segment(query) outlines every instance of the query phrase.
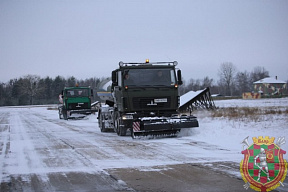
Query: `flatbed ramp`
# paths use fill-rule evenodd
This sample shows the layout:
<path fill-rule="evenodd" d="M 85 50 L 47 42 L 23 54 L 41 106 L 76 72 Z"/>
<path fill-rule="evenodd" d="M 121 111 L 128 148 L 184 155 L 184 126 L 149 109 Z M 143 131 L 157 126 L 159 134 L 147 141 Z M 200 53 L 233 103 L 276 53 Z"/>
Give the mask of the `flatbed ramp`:
<path fill-rule="evenodd" d="M 180 97 L 180 104 L 178 110 L 182 112 L 187 111 L 191 111 L 199 109 L 214 109 L 216 108 L 213 100 L 210 93 L 209 87 L 205 88 L 206 89 L 195 91 L 190 91 Z"/>

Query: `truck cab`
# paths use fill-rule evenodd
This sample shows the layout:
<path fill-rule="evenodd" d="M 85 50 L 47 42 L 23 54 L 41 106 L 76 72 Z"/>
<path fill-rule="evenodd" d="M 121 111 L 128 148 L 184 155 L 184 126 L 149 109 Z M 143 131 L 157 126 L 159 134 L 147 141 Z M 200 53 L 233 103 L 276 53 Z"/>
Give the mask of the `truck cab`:
<path fill-rule="evenodd" d="M 178 69 L 178 78 L 176 74 L 176 68 L 177 62 L 162 62 L 154 63 L 132 64 L 128 63 L 126 64 L 120 62 L 119 69 L 112 71 L 112 92 L 113 92 L 115 108 L 121 113 L 135 113 L 138 117 L 149 116 L 171 116 L 171 114 L 176 113 L 179 103 L 179 99 L 178 86 L 182 84 L 181 77 L 181 71 Z"/>
<path fill-rule="evenodd" d="M 92 110 L 91 107 L 91 100 L 93 96 L 93 92 L 91 88 L 89 87 L 81 87 L 75 86 L 77 87 L 66 87 L 64 88 L 59 96 L 59 100 L 62 105 L 58 107 L 59 111 L 59 117 L 60 119 L 64 118 L 66 120 L 69 118 L 78 117 L 82 117 L 89 114 L 97 110 Z M 79 114 L 77 115 L 72 115 L 74 114 Z"/>

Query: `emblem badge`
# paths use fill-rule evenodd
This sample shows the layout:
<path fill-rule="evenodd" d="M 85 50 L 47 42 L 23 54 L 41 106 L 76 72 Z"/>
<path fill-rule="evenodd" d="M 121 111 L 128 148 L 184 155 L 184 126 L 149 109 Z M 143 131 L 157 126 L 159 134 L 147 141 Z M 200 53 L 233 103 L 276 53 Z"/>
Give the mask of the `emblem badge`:
<path fill-rule="evenodd" d="M 253 137 L 253 144 L 249 146 L 248 137 L 245 138 L 242 143 L 243 144 L 243 151 L 240 153 L 244 154 L 244 158 L 240 164 L 240 172 L 243 179 L 245 183 L 244 186 L 245 189 L 251 188 L 257 191 L 265 192 L 270 191 L 275 189 L 281 185 L 284 186 L 283 183 L 287 174 L 287 161 L 282 156 L 287 153 L 279 147 L 285 143 L 285 138 L 283 137 L 278 138 L 277 142 L 274 143 L 275 138 L 266 136 L 264 139 L 261 135 L 260 137 Z M 244 150 L 245 145 L 248 148 Z"/>

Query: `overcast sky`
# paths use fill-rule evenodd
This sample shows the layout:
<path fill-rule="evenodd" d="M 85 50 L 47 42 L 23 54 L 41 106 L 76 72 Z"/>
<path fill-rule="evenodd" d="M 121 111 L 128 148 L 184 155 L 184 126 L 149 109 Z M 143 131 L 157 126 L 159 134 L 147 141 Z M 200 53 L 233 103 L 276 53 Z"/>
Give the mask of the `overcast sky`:
<path fill-rule="evenodd" d="M 177 61 L 185 79 L 201 79 L 207 76 L 217 81 L 220 64 L 224 62 L 232 62 L 238 70 L 251 72 L 256 66 L 264 67 L 273 77 L 277 75 L 280 80 L 288 80 L 288 0 L 282 0 L 48 0 L 44 1 L 32 0 L 0 0 L 0 81 L 5 83 L 11 79 L 18 78 L 28 74 L 37 75 L 43 78 L 47 76 L 54 78 L 59 75 L 65 78 L 73 76 L 79 79 L 94 77 L 109 77 L 112 71 L 118 67 L 119 61 L 128 62 L 144 62 L 147 57 L 151 62 L 162 61 Z"/>

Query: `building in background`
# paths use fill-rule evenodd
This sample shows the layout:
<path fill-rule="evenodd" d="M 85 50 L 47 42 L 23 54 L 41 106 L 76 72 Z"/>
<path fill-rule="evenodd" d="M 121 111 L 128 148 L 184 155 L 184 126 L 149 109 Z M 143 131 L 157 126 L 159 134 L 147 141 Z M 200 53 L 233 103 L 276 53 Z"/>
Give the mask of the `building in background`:
<path fill-rule="evenodd" d="M 277 75 L 275 78 L 268 77 L 260 80 L 253 83 L 255 93 L 260 93 L 261 95 L 268 96 L 279 95 L 277 96 L 287 95 L 287 84 L 285 81 L 279 80 L 277 79 Z"/>

